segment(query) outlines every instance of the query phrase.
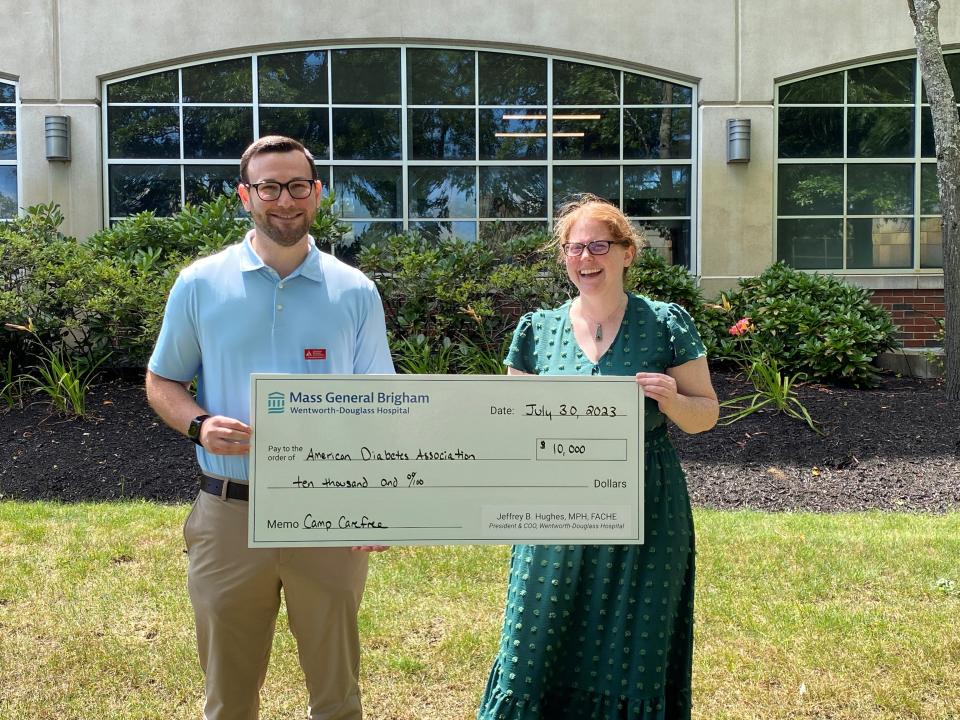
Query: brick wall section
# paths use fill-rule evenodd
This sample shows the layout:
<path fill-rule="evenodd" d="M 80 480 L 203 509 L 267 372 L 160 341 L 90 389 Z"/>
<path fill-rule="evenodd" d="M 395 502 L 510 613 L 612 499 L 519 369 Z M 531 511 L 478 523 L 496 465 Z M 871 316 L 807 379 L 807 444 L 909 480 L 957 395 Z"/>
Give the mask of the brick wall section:
<path fill-rule="evenodd" d="M 943 342 L 937 337 L 939 329 L 936 319 L 944 317 L 944 293 L 942 289 L 914 290 L 874 290 L 871 300 L 886 309 L 899 329 L 897 336 L 902 346 L 906 348 L 920 348 L 939 347 Z"/>

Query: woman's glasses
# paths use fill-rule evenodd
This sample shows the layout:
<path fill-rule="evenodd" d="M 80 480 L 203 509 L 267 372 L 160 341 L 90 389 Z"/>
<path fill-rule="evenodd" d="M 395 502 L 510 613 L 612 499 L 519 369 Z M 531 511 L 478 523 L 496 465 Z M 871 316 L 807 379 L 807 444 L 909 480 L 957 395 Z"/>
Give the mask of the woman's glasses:
<path fill-rule="evenodd" d="M 571 257 L 581 256 L 585 248 L 589 250 L 590 254 L 594 256 L 604 255 L 608 253 L 612 245 L 628 245 L 629 243 L 622 241 L 615 241 L 601 240 L 599 241 L 592 241 L 586 244 L 580 243 L 566 243 L 562 245 L 562 249 L 565 255 Z"/>

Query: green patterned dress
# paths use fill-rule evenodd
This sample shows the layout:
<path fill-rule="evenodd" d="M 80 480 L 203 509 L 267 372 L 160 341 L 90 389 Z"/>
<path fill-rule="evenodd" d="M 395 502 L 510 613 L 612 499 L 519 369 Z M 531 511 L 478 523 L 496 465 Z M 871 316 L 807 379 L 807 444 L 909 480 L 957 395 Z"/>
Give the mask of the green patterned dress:
<path fill-rule="evenodd" d="M 504 623 L 499 649 L 477 714 L 478 720 L 671 720 L 690 717 L 693 637 L 694 567 L 694 531 L 685 478 L 666 432 L 666 421 L 655 401 L 645 400 L 645 545 L 518 545 L 513 547 Z M 557 309 L 525 314 L 515 332 L 505 363 L 523 372 L 554 375 L 632 375 L 641 371 L 660 372 L 706 354 L 691 318 L 681 307 L 631 295 L 617 338 L 595 365 L 579 349 L 569 319 L 569 302 Z"/>

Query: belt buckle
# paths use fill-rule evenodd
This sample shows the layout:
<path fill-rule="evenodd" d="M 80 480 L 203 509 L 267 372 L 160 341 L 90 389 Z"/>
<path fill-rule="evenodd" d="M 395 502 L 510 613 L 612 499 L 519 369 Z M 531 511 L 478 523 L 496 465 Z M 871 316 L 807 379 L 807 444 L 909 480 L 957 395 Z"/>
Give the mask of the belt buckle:
<path fill-rule="evenodd" d="M 221 490 L 219 496 L 222 502 L 226 502 L 228 499 L 228 489 L 230 481 L 225 478 L 221 480 L 222 482 Z"/>

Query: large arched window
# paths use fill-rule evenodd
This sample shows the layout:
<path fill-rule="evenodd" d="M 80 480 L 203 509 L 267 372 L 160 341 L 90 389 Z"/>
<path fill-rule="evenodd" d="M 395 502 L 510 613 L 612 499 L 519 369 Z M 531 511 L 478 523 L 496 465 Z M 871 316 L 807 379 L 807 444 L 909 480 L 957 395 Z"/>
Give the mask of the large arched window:
<path fill-rule="evenodd" d="M 538 55 L 455 48 L 371 46 L 273 52 L 180 67 L 105 83 L 106 206 L 111 220 L 149 209 L 166 216 L 179 208 L 234 189 L 241 150 L 256 137 L 275 132 L 299 138 L 315 154 L 321 176 L 337 197 L 336 210 L 351 227 L 345 244 L 366 243 L 403 229 L 416 229 L 431 237 L 454 234 L 467 239 L 547 227 L 557 206 L 572 193 L 591 191 L 618 204 L 645 230 L 649 241 L 675 263 L 690 266 L 693 206 L 694 87 L 610 67 Z"/>
<path fill-rule="evenodd" d="M 17 132 L 17 88 L 15 84 L 0 79 L 0 221 L 12 218 L 18 213 Z"/>
<path fill-rule="evenodd" d="M 798 268 L 866 272 L 942 269 L 942 244 L 931 114 L 914 58 L 870 64 L 781 84 L 778 88 L 777 237 L 777 257 Z M 960 83 L 960 54 L 945 56 L 956 92 Z"/>

